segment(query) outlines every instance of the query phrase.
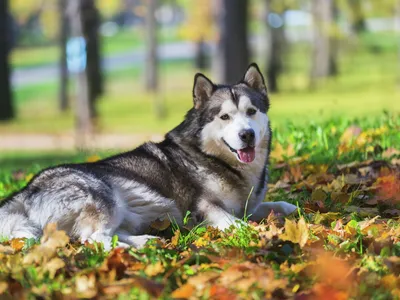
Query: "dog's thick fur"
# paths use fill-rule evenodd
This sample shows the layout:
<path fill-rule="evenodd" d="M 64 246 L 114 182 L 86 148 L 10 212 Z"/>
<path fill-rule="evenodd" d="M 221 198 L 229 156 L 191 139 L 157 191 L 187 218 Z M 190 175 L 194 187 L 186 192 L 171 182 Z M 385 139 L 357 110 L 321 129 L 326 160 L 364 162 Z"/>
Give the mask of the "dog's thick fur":
<path fill-rule="evenodd" d="M 109 247 L 113 234 L 117 234 L 122 245 L 142 246 L 151 236 L 143 235 L 153 221 L 168 218 L 173 219 L 180 225 L 186 212 L 190 210 L 195 218 L 221 229 L 225 229 L 243 217 L 246 209 L 251 219 L 260 220 L 272 210 L 287 215 L 296 208 L 286 202 L 264 203 L 268 177 L 267 167 L 271 141 L 270 123 L 266 114 L 270 105 L 263 78 L 257 66 L 252 63 L 240 82 L 234 85 L 215 85 L 202 74 L 196 74 L 193 91 L 194 107 L 188 112 L 184 121 L 166 135 L 165 140 L 159 143 L 146 143 L 132 151 L 94 163 L 72 164 L 46 169 L 33 178 L 25 188 L 4 201 L 0 210 L 0 236 L 13 238 L 24 237 L 39 237 L 47 223 L 57 223 L 58 228 L 65 231 L 72 237 L 81 241 L 92 240 L 103 242 Z"/>

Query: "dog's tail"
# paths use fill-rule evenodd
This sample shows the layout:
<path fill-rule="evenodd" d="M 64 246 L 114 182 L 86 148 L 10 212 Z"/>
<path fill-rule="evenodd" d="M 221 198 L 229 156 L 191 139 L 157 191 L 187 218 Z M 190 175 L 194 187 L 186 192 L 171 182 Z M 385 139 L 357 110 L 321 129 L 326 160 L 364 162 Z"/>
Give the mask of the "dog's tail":
<path fill-rule="evenodd" d="M 23 191 L 13 195 L 6 199 L 0 202 L 0 239 L 25 238 L 36 238 L 40 236 L 41 230 L 32 222 L 29 219 L 24 206 L 25 193 Z"/>

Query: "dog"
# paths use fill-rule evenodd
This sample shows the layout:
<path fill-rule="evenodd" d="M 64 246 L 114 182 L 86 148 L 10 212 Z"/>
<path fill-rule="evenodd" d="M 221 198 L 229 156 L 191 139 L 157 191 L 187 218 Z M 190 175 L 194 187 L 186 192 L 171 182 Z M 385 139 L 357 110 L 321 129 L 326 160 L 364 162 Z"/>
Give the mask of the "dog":
<path fill-rule="evenodd" d="M 58 229 L 63 230 L 72 238 L 82 242 L 89 241 L 102 242 L 106 248 L 110 247 L 113 235 L 117 235 L 120 246 L 142 247 L 153 236 L 145 234 L 152 222 L 168 218 L 182 225 L 186 212 L 190 211 L 196 220 L 223 230 L 241 222 L 241 218 L 248 213 L 250 220 L 259 221 L 273 211 L 285 215 L 291 214 L 297 207 L 285 202 L 263 202 L 267 191 L 269 155 L 272 135 L 268 116 L 269 100 L 264 79 L 257 65 L 253 63 L 248 68 L 243 77 L 236 85 L 217 85 L 200 72 L 194 76 L 193 97 L 193 106 L 188 112 L 183 122 L 165 135 L 165 139 L 159 143 L 148 142 L 129 152 L 124 153 L 93 163 L 68 164 L 46 169 L 37 174 L 25 188 L 4 200 L 0 209 L 0 236 L 11 238 L 39 238 L 47 223 L 56 223 Z"/>

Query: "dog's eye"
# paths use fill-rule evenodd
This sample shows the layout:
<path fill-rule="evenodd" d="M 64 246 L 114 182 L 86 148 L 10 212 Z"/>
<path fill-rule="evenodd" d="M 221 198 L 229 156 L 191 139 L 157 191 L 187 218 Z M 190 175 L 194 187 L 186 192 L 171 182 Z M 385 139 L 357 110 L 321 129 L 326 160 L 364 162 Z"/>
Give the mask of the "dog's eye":
<path fill-rule="evenodd" d="M 228 114 L 225 114 L 219 117 L 223 120 L 229 120 L 230 118 Z"/>
<path fill-rule="evenodd" d="M 257 111 L 255 109 L 251 108 L 247 110 L 247 115 L 251 116 L 256 114 Z"/>

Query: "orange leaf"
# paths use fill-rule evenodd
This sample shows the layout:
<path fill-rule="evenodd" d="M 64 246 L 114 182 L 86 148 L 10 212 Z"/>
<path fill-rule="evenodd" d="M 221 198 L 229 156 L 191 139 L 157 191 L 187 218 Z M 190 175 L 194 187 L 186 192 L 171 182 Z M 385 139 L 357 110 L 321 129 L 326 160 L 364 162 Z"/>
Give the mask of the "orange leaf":
<path fill-rule="evenodd" d="M 187 299 L 191 297 L 195 291 L 195 289 L 193 285 L 189 284 L 185 284 L 183 285 L 171 293 L 172 298 L 179 299 Z"/>
<path fill-rule="evenodd" d="M 17 239 L 12 239 L 10 245 L 11 243 L 11 246 L 14 250 L 19 251 L 22 249 L 25 244 L 25 241 L 24 240 L 20 238 L 15 238 Z"/>

